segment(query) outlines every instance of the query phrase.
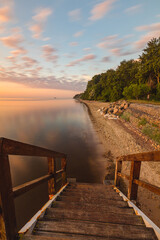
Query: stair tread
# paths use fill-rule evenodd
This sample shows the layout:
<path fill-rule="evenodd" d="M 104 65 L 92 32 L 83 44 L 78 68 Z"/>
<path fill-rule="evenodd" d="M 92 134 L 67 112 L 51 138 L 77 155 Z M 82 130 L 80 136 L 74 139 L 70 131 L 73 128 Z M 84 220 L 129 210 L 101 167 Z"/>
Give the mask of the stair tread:
<path fill-rule="evenodd" d="M 105 205 L 100 205 L 88 203 L 83 203 L 73 202 L 69 203 L 67 202 L 57 201 L 52 204 L 52 208 L 57 208 L 55 207 L 66 209 L 80 209 L 86 211 L 96 211 L 103 212 L 101 211 L 108 212 L 116 212 L 129 214 L 133 214 L 134 212 L 134 210 L 132 208 L 128 207 L 120 207 L 112 205 L 108 205 L 108 207 L 105 203 Z"/>
<path fill-rule="evenodd" d="M 85 221 L 100 222 L 113 223 L 117 223 L 130 225 L 144 225 L 143 221 L 141 217 L 137 217 L 137 215 L 132 215 L 116 213 L 104 212 L 99 213 L 99 211 L 95 212 L 96 211 L 89 212 L 82 210 L 74 209 L 76 210 L 71 209 L 67 209 L 53 208 L 48 208 L 45 215 L 45 221 L 46 219 L 49 220 L 56 219 L 57 221 L 61 221 L 61 219 L 65 219 L 68 220 L 68 219 Z"/>
<path fill-rule="evenodd" d="M 36 224 L 35 230 L 42 231 L 56 232 L 60 232 L 72 234 L 90 235 L 94 236 L 107 237 L 114 237 L 114 238 L 118 237 L 124 239 L 135 239 L 139 238 L 142 239 L 146 239 L 146 237 L 150 238 L 150 240 L 155 239 L 155 237 L 153 233 L 153 230 L 144 226 L 127 225 L 123 224 L 100 223 L 84 222 L 69 220 L 67 222 L 62 220 L 61 222 L 51 221 L 38 221 L 37 226 Z"/>

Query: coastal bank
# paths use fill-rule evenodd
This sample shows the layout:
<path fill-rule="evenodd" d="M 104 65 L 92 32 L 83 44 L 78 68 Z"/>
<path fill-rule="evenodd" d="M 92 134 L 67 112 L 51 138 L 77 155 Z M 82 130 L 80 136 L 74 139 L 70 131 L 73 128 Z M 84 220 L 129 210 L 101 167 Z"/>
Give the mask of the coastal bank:
<path fill-rule="evenodd" d="M 109 107 L 110 103 L 94 101 L 79 100 L 88 107 L 90 117 L 100 142 L 103 146 L 104 150 L 104 156 L 106 160 L 106 171 L 105 180 L 114 180 L 114 174 L 116 157 L 129 154 L 143 152 L 158 150 L 160 146 L 150 139 L 143 134 L 133 123 L 120 118 L 116 118 L 118 119 L 104 117 L 100 112 L 100 109 Z M 159 204 L 160 200 L 160 196 L 155 196 L 151 193 L 146 190 L 139 188 L 138 193 L 138 199 L 137 204 L 146 214 L 150 218 L 158 225 L 160 226 L 159 215 L 160 217 L 160 206 Z M 160 163 L 155 163 L 143 163 L 142 165 L 140 178 L 145 181 L 152 183 L 153 185 L 160 186 Z M 141 113 L 144 118 L 145 113 L 148 118 L 151 114 L 151 118 L 159 124 L 160 108 L 159 106 L 151 106 L 146 104 L 140 105 L 141 104 L 132 103 L 126 112 L 136 112 L 136 114 Z M 125 163 L 127 164 L 123 164 L 122 172 L 129 175 L 130 167 L 129 163 Z M 125 192 L 127 188 L 126 187 L 127 181 L 122 184 L 123 191 Z M 141 120 L 138 116 L 134 118 Z M 130 116 L 133 117 L 133 115 Z"/>

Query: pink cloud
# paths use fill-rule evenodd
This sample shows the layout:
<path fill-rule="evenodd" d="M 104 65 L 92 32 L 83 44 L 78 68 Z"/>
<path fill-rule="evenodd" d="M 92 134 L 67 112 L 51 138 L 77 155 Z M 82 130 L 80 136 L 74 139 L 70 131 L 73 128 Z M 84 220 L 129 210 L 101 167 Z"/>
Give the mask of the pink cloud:
<path fill-rule="evenodd" d="M 83 35 L 84 31 L 78 31 L 80 32 L 76 32 L 74 35 L 74 37 L 79 37 Z"/>
<path fill-rule="evenodd" d="M 0 39 L 5 46 L 12 48 L 19 48 L 19 43 L 20 45 L 23 41 L 23 37 L 20 33 L 16 33 L 10 36 L 6 37 L 4 37 L 0 38 Z"/>
<path fill-rule="evenodd" d="M 139 26 L 135 28 L 137 31 L 159 31 L 159 35 L 160 33 L 160 22 L 156 23 L 154 23 L 149 25 L 145 25 Z"/>
<path fill-rule="evenodd" d="M 55 64 L 56 60 L 57 62 L 58 56 L 54 54 L 56 51 L 51 45 L 44 45 L 43 47 L 42 45 L 43 56 L 46 60 L 46 61 L 50 62 L 54 62 Z"/>
<path fill-rule="evenodd" d="M 24 55 L 27 54 L 27 50 L 21 47 L 18 48 L 18 49 L 11 51 L 11 54 L 16 57 L 16 56 L 20 55 Z"/>
<path fill-rule="evenodd" d="M 92 54 L 88 55 L 87 55 L 81 58 L 71 62 L 66 66 L 69 67 L 74 66 L 82 62 L 88 61 L 92 60 L 96 58 L 96 56 Z"/>
<path fill-rule="evenodd" d="M 31 18 L 35 21 L 30 25 L 29 29 L 32 33 L 33 34 L 32 37 L 38 39 L 39 39 L 44 31 L 45 25 L 46 22 L 48 17 L 52 14 L 52 10 L 49 8 L 41 8 L 37 10 L 36 11 L 36 15 Z"/>
<path fill-rule="evenodd" d="M 69 18 L 70 16 L 71 21 L 79 21 L 81 18 L 81 9 L 77 9 L 73 10 L 69 12 L 68 13 Z"/>
<path fill-rule="evenodd" d="M 149 32 L 146 34 L 142 36 L 141 37 L 139 40 L 134 43 L 134 44 L 136 48 L 137 49 L 141 49 L 145 47 L 148 41 L 149 41 L 153 38 L 158 38 L 160 36 L 160 32 L 158 31 L 152 31 L 150 32 Z"/>
<path fill-rule="evenodd" d="M 22 58 L 23 62 L 24 60 L 24 66 L 22 67 L 28 67 L 26 68 L 34 67 L 32 66 L 38 64 L 38 61 L 29 57 L 25 56 L 23 57 Z"/>
<path fill-rule="evenodd" d="M 12 15 L 10 6 L 5 6 L 1 8 L 0 9 L 0 22 L 4 22 L 5 23 L 10 21 L 11 19 L 12 21 Z"/>
<path fill-rule="evenodd" d="M 71 41 L 70 46 L 77 46 L 79 44 L 76 42 L 72 42 Z"/>
<path fill-rule="evenodd" d="M 107 0 L 105 1 L 95 5 L 91 11 L 91 17 L 89 18 L 91 21 L 95 21 L 100 19 L 103 18 L 106 14 L 107 13 L 113 8 L 113 3 L 117 0 Z"/>
<path fill-rule="evenodd" d="M 125 12 L 129 14 L 133 14 L 139 11 L 142 6 L 143 5 L 139 4 L 137 5 L 136 5 L 126 9 Z"/>

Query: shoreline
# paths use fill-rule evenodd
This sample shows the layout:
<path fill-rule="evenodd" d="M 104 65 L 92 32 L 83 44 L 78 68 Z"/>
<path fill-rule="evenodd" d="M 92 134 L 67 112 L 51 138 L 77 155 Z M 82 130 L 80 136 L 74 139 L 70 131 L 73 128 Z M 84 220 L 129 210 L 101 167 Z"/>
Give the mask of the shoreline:
<path fill-rule="evenodd" d="M 111 103 L 93 101 L 79 100 L 79 101 L 87 106 L 89 115 L 93 124 L 93 126 L 98 137 L 105 150 L 104 157 L 106 161 L 106 171 L 105 180 L 114 180 L 115 165 L 116 157 L 129 154 L 143 152 L 152 151 L 156 150 L 152 145 L 150 141 L 146 141 L 143 137 L 138 134 L 133 127 L 119 119 L 116 120 L 112 119 L 107 119 L 102 116 L 97 110 L 102 107 L 106 107 Z M 144 189 L 139 187 L 138 193 L 137 206 L 156 224 L 160 227 L 159 219 L 160 213 L 160 208 L 159 204 L 160 200 L 160 197 Z M 143 163 L 142 165 L 140 178 L 154 185 L 159 186 L 160 184 L 160 163 Z M 129 175 L 130 169 L 129 163 L 123 164 L 122 173 Z M 127 190 L 126 186 L 128 181 L 124 181 L 125 183 L 122 190 L 126 195 Z"/>

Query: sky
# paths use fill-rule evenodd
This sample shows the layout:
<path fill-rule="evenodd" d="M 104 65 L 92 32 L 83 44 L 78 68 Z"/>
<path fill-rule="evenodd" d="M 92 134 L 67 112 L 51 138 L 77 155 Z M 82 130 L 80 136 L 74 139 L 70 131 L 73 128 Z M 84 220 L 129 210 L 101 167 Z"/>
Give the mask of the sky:
<path fill-rule="evenodd" d="M 160 35 L 160 0 L 26 0 L 0 0 L 0 98 L 7 97 L 71 97 L 75 94 L 84 91 L 89 80 L 95 75 L 106 71 L 111 68 L 115 69 L 122 60 L 137 59 L 146 45 L 146 43 L 154 37 L 158 38 Z"/>

